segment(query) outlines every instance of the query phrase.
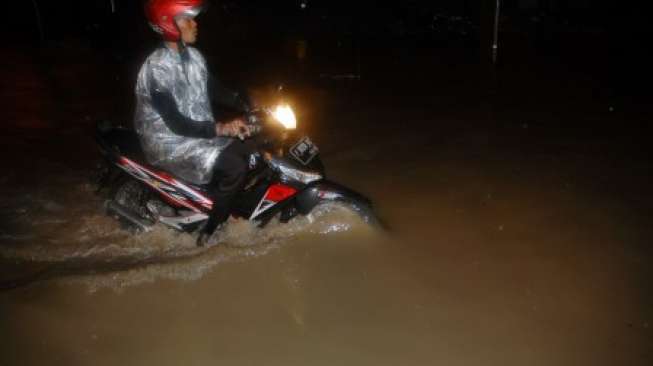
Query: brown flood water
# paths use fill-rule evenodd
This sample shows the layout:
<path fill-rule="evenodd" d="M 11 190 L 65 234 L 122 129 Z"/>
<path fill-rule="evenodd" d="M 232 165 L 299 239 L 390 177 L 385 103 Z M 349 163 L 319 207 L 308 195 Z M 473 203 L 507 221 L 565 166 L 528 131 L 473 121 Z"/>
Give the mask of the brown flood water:
<path fill-rule="evenodd" d="M 651 280 L 650 217 L 636 197 L 651 180 L 643 165 L 601 155 L 610 140 L 570 141 L 538 125 L 490 126 L 476 121 L 488 117 L 481 111 L 460 111 L 455 105 L 438 110 L 337 97 L 326 91 L 307 90 L 298 99 L 300 116 L 321 148 L 330 177 L 372 197 L 391 232 L 374 233 L 349 213 L 333 210 L 310 223 L 305 220 L 258 230 L 243 222 L 232 223 L 226 245 L 197 250 L 192 238 L 162 229 L 140 236 L 130 236 L 104 215 L 87 179 L 95 158 L 93 143 L 78 124 L 55 129 L 20 125 L 2 138 L 9 173 L 0 179 L 0 257 L 2 282 L 18 286 L 0 292 L 0 365 L 214 365 L 653 365 L 653 300 Z M 31 122 L 43 118 L 35 108 L 24 108 Z M 402 125 L 378 122 L 410 120 L 419 133 Z M 36 82 L 21 93 L 42 93 Z M 626 189 L 620 179 L 636 182 Z M 21 151 L 8 160 L 7 151 Z M 29 68 L 16 71 L 29 75 Z"/>

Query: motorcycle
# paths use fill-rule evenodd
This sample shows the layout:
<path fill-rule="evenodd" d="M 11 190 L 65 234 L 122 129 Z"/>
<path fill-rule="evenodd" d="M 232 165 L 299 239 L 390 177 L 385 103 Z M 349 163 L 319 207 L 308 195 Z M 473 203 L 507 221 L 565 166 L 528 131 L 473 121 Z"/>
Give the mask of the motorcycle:
<path fill-rule="evenodd" d="M 286 223 L 301 215 L 309 215 L 322 204 L 334 204 L 347 207 L 356 213 L 368 224 L 380 227 L 380 223 L 373 210 L 371 201 L 362 195 L 342 185 L 327 179 L 317 145 L 307 136 L 297 134 L 295 113 L 286 105 L 280 105 L 275 108 L 261 108 L 247 113 L 247 122 L 254 133 L 250 138 L 254 140 L 256 151 L 250 155 L 248 172 L 245 186 L 237 195 L 230 214 L 234 217 L 247 219 L 264 228 L 275 216 L 282 223 Z M 196 232 L 207 219 L 213 203 L 208 194 L 208 187 L 187 182 L 146 162 L 137 134 L 134 130 L 105 123 L 97 125 L 96 140 L 105 163 L 99 178 L 99 191 L 109 187 L 109 198 L 104 202 L 107 212 L 131 228 L 141 232 L 151 230 L 155 224 L 160 223 L 176 230 L 191 233 Z"/>

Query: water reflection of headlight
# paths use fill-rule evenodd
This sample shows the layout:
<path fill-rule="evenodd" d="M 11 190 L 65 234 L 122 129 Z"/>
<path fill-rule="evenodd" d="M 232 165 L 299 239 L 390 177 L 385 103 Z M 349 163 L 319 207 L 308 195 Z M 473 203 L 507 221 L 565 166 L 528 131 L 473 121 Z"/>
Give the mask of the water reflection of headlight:
<path fill-rule="evenodd" d="M 272 114 L 276 120 L 280 122 L 284 127 L 286 129 L 295 129 L 297 124 L 295 115 L 293 111 L 290 106 L 286 105 L 278 105 L 272 112 Z"/>

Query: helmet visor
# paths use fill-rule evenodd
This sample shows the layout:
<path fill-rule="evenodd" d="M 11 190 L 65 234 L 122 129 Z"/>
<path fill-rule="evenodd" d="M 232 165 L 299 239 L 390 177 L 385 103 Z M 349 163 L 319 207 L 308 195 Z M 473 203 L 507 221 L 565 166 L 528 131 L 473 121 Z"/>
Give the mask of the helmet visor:
<path fill-rule="evenodd" d="M 181 12 L 174 17 L 177 18 L 186 17 L 189 18 L 195 18 L 201 13 L 206 11 L 208 7 L 208 2 L 204 1 L 201 5 L 195 6 L 187 9 Z"/>

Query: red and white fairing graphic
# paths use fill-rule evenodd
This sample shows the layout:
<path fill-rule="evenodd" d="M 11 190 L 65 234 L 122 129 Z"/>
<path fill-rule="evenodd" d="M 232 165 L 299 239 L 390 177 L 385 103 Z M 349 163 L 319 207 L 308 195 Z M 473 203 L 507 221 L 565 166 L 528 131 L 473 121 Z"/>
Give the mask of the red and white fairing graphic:
<path fill-rule="evenodd" d="M 184 207 L 198 213 L 204 212 L 211 209 L 212 205 L 212 200 L 200 192 L 183 183 L 164 172 L 155 172 L 125 157 L 121 157 L 118 163 L 118 166 L 137 179 L 145 183 L 162 194 L 162 197 L 168 201 L 171 205 L 178 207 Z"/>
<path fill-rule="evenodd" d="M 273 207 L 280 202 L 285 200 L 293 195 L 298 191 L 294 188 L 281 184 L 277 183 L 270 186 L 252 214 L 249 219 L 251 220 L 254 219 L 262 213 L 268 210 Z"/>
<path fill-rule="evenodd" d="M 191 210 L 197 213 L 205 213 L 212 208 L 212 200 L 200 192 L 187 185 L 164 172 L 151 170 L 125 157 L 121 157 L 118 163 L 118 166 L 137 179 L 143 182 L 152 188 L 161 193 L 162 197 L 170 204 L 176 207 L 183 207 Z M 297 193 L 296 188 L 277 183 L 271 185 L 267 190 L 251 215 L 249 219 L 254 219 L 264 212 Z"/>

